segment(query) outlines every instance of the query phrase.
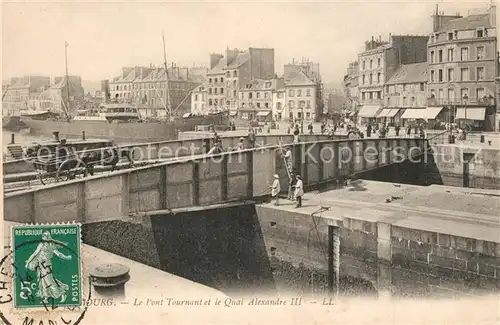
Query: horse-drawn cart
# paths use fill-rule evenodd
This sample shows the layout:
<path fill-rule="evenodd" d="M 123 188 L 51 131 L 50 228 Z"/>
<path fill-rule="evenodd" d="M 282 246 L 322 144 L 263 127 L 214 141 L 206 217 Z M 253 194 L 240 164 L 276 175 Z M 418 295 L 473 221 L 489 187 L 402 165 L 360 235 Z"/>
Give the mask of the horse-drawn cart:
<path fill-rule="evenodd" d="M 44 145 L 39 144 L 26 150 L 27 159 L 31 161 L 37 174 L 37 177 L 43 185 L 49 184 L 55 182 L 65 181 L 94 174 L 94 166 L 98 165 L 103 166 L 110 166 L 113 171 L 122 157 L 126 157 L 129 164 L 133 163 L 128 150 L 121 149 L 111 142 L 98 142 L 82 148 L 81 144 L 64 144 L 64 143 Z"/>

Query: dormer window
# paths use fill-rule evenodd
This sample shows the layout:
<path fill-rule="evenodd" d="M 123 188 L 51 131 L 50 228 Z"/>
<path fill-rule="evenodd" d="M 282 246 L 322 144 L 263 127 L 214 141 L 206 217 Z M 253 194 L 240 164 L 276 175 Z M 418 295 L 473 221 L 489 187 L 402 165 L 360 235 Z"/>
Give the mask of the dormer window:
<path fill-rule="evenodd" d="M 454 37 L 453 32 L 449 32 L 448 35 L 448 40 L 453 40 L 453 35 Z"/>
<path fill-rule="evenodd" d="M 482 28 L 478 29 L 476 31 L 476 37 L 480 38 L 484 37 L 484 29 Z"/>

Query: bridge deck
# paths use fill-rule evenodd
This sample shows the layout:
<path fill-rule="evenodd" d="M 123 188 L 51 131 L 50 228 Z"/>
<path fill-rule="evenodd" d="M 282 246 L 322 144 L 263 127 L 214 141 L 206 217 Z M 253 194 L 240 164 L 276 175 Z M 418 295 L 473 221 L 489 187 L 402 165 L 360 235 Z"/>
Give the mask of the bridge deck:
<path fill-rule="evenodd" d="M 306 193 L 304 197 L 302 208 L 294 209 L 294 203 L 287 200 L 281 200 L 280 207 L 266 203 L 266 207 L 310 215 L 313 212 L 318 210 L 320 206 L 328 206 L 332 209 L 323 215 L 338 219 L 343 217 L 373 222 L 385 222 L 397 226 L 465 237 L 500 243 L 500 218 L 498 198 L 498 191 L 450 187 L 435 185 L 428 187 L 360 180 L 346 187 L 320 193 L 316 192 Z M 385 198 L 396 197 L 392 202 L 386 203 Z"/>

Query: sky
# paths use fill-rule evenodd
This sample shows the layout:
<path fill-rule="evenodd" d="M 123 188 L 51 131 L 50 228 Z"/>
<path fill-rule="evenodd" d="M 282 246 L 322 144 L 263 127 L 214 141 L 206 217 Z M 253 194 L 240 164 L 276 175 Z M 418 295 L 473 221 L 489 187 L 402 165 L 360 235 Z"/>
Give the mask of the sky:
<path fill-rule="evenodd" d="M 20 3 L 4 1 L 2 5 L 2 81 L 14 76 L 31 75 L 65 75 L 64 44 L 68 42 L 68 67 L 70 75 L 81 75 L 84 80 L 97 81 L 119 75 L 123 66 L 163 64 L 162 30 L 165 35 L 167 61 L 182 66 L 209 66 L 209 53 L 224 53 L 226 48 L 271 47 L 275 49 L 275 67 L 277 74 L 281 73 L 283 64 L 306 58 L 318 63 L 325 82 L 340 83 L 348 65 L 363 48 L 365 41 L 379 35 L 386 40 L 389 34 L 410 34 L 427 35 L 431 32 L 432 24 L 431 16 L 435 9 L 434 1 L 307 1 L 221 1 L 145 2 L 120 0 L 92 2 L 74 1 L 59 1 Z M 450 13 L 459 12 L 463 15 L 476 8 L 487 8 L 489 1 L 439 1 L 440 10 Z"/>

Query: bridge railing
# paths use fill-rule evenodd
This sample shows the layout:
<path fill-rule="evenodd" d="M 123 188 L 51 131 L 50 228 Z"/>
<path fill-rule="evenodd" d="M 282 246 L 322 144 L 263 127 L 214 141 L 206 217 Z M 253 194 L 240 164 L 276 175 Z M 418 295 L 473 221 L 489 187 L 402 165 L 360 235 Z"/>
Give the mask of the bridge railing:
<path fill-rule="evenodd" d="M 282 187 L 286 186 L 288 180 L 278 145 L 240 151 L 199 158 L 182 158 L 177 161 L 159 163 L 133 169 L 118 171 L 107 174 L 11 193 L 4 194 L 4 220 L 18 222 L 63 222 L 68 221 L 95 222 L 121 219 L 129 214 L 155 210 L 167 210 L 245 200 L 269 194 L 273 174 L 278 173 L 281 177 Z M 306 190 L 326 182 L 346 178 L 364 171 L 403 161 L 407 158 L 420 156 L 423 151 L 425 139 L 416 139 L 389 138 L 385 139 L 335 140 L 302 143 L 289 145 L 296 170 L 301 174 Z"/>
<path fill-rule="evenodd" d="M 152 161 L 171 158 L 187 157 L 207 153 L 213 145 L 213 137 L 203 137 L 203 138 L 180 140 L 173 140 L 157 142 L 141 143 L 119 146 L 120 149 L 131 151 L 133 161 Z M 3 171 L 4 175 L 33 172 L 35 171 L 31 162 L 25 159 L 8 161 L 3 163 Z M 278 144 L 279 138 L 282 138 L 283 143 L 293 143 L 293 135 L 256 135 L 256 146 L 266 146 Z M 235 147 L 239 141 L 240 137 L 236 136 L 234 137 L 221 137 L 224 147 L 227 148 Z M 302 135 L 303 140 L 306 142 L 324 140 L 329 138 L 325 135 Z M 245 147 L 249 146 L 247 137 L 245 137 Z M 345 138 L 345 136 L 336 136 L 337 139 Z"/>

